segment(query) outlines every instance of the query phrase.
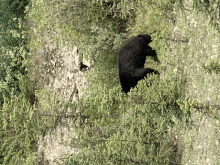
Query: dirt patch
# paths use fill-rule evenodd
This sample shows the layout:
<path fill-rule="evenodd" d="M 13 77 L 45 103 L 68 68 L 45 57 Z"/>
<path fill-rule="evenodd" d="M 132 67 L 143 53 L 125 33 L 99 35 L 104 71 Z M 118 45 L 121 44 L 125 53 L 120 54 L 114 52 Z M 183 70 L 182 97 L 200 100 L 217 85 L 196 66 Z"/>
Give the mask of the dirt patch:
<path fill-rule="evenodd" d="M 34 77 L 37 89 L 42 89 L 45 87 L 49 87 L 51 92 L 58 94 L 59 100 L 62 101 L 68 101 L 73 103 L 83 96 L 84 92 L 82 90 L 86 88 L 87 84 L 84 74 L 91 66 L 82 68 L 82 63 L 80 63 L 79 58 L 76 47 L 62 47 L 53 42 L 50 41 L 50 37 L 51 37 L 56 33 L 45 33 L 43 39 L 44 45 L 39 47 L 36 53 L 32 54 L 32 76 Z M 59 160 L 63 155 L 77 153 L 78 149 L 70 146 L 69 144 L 74 135 L 68 135 L 72 132 L 74 132 L 73 125 L 73 120 L 69 119 L 62 119 L 62 122 L 58 124 L 55 128 L 49 129 L 45 137 L 40 137 L 37 143 L 38 148 L 37 152 L 39 156 L 37 160 L 38 160 L 38 164 L 47 164 L 52 165 L 61 164 L 61 161 Z"/>

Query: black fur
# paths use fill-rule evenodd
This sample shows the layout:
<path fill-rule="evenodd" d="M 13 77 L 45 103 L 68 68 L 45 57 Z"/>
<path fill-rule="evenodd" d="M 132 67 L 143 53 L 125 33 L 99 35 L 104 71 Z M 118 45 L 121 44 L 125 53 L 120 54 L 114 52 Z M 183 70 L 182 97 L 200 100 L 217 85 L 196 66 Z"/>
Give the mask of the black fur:
<path fill-rule="evenodd" d="M 152 40 L 151 41 L 151 36 L 146 34 L 142 34 L 131 38 L 127 41 L 125 45 L 123 45 L 119 51 L 118 67 L 119 69 L 119 77 L 123 93 L 124 92 L 125 93 L 129 92 L 132 87 L 136 86 L 138 81 L 144 78 L 148 73 L 152 73 L 159 74 L 159 72 L 153 69 L 149 68 L 144 68 L 145 60 L 146 60 L 146 56 L 153 56 L 155 61 L 158 61 L 157 55 L 155 50 L 154 50 L 148 45 Z"/>

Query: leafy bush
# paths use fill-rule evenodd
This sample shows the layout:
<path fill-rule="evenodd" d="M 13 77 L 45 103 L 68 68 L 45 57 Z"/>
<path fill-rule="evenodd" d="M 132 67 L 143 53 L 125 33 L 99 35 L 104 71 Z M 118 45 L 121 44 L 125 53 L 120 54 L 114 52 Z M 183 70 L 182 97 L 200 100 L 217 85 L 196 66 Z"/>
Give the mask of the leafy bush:
<path fill-rule="evenodd" d="M 26 44 L 26 39 L 22 32 L 23 23 L 21 21 L 24 17 L 25 6 L 28 4 L 28 0 L 21 0 L 23 1 L 18 0 L 14 1 L 7 0 L 5 1 L 1 1 L 0 4 L 1 7 L 0 12 L 1 17 L 0 20 L 0 34 L 1 40 L 0 45 L 1 49 L 0 56 L 1 61 L 0 68 L 0 107 L 3 103 L 3 97 L 8 97 L 12 94 L 13 95 L 18 95 L 20 92 L 18 80 L 18 76 L 27 74 L 26 68 L 23 64 L 25 58 L 27 54 Z"/>
<path fill-rule="evenodd" d="M 138 83 L 138 88 L 133 89 L 127 96 L 124 94 L 118 92 L 118 88 L 108 89 L 104 87 L 82 101 L 85 105 L 81 108 L 85 110 L 85 115 L 89 116 L 89 120 L 79 128 L 78 139 L 74 139 L 74 144 L 81 148 L 78 154 L 70 156 L 67 160 L 63 161 L 67 164 L 80 164 L 83 159 L 83 164 L 89 164 L 92 162 L 96 164 L 169 164 L 173 161 L 178 161 L 177 156 L 176 147 L 173 143 L 174 134 L 171 133 L 172 128 L 175 124 L 179 124 L 181 121 L 190 125 L 190 110 L 182 111 L 177 101 L 183 98 L 180 87 L 186 80 L 175 77 L 162 81 L 154 76 L 149 76 L 149 78 Z M 147 89 L 146 84 L 151 84 Z"/>

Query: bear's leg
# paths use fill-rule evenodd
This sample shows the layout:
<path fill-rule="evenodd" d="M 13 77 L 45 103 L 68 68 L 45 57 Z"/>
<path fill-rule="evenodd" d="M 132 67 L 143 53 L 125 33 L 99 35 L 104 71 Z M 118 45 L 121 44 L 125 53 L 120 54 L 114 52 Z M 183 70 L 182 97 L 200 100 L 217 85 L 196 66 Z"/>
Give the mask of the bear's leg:
<path fill-rule="evenodd" d="M 152 47 L 147 47 L 146 51 L 145 49 L 145 53 L 148 57 L 149 56 L 153 57 L 153 60 L 159 63 L 160 63 L 160 62 L 157 56 L 156 51 L 151 48 Z"/>
<path fill-rule="evenodd" d="M 140 69 L 136 69 L 134 73 L 133 72 L 132 77 L 137 81 L 138 81 L 142 79 L 144 79 L 145 76 L 149 73 L 159 74 L 160 73 L 156 70 L 149 68 L 138 68 Z"/>

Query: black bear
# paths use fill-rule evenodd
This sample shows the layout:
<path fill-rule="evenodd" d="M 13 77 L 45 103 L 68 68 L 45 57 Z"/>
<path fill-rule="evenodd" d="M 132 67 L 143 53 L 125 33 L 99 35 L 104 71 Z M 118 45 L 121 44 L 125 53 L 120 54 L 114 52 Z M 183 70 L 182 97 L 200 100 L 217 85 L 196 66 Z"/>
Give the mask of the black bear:
<path fill-rule="evenodd" d="M 125 45 L 123 45 L 119 51 L 118 67 L 119 69 L 119 77 L 123 93 L 124 92 L 125 93 L 129 92 L 132 87 L 136 86 L 138 81 L 144 78 L 149 73 L 153 73 L 158 74 L 160 73 L 156 70 L 149 68 L 144 68 L 145 60 L 146 60 L 146 56 L 153 56 L 155 61 L 159 61 L 158 60 L 155 50 L 154 50 L 148 45 L 152 40 L 151 41 L 151 36 L 146 34 L 141 34 L 131 38 L 127 41 Z"/>

